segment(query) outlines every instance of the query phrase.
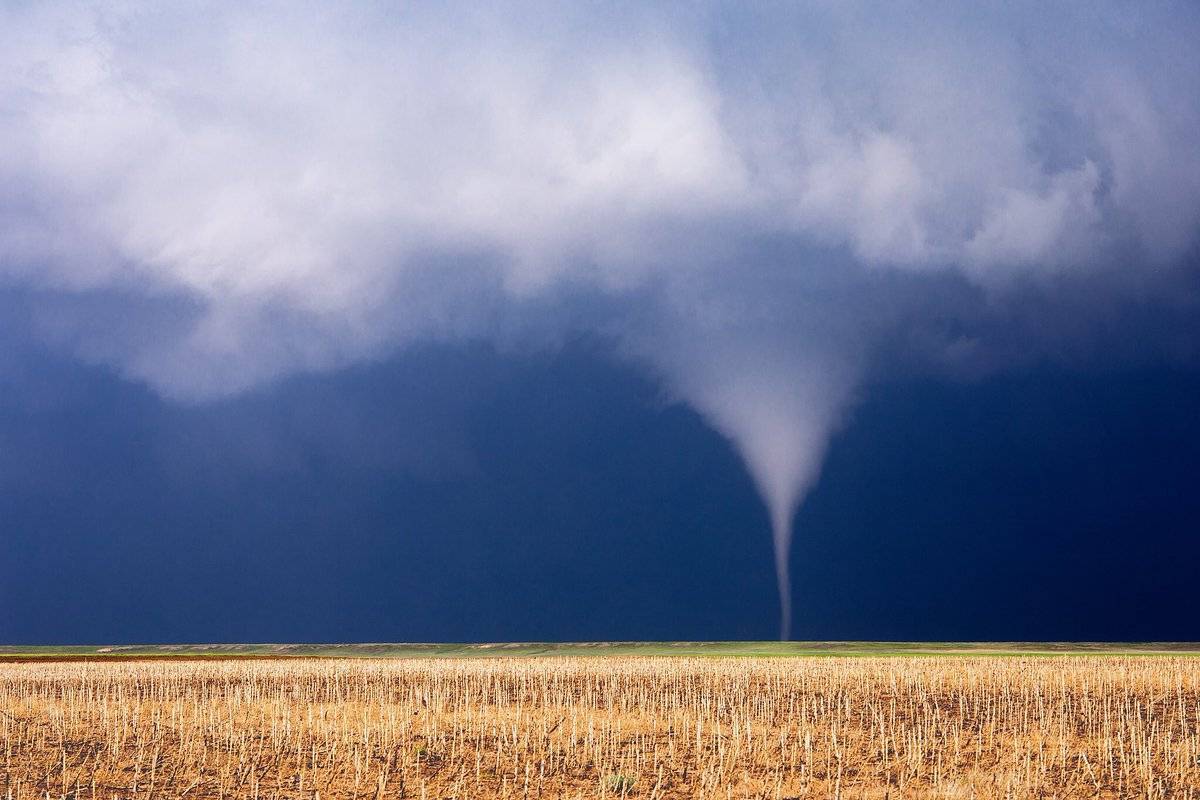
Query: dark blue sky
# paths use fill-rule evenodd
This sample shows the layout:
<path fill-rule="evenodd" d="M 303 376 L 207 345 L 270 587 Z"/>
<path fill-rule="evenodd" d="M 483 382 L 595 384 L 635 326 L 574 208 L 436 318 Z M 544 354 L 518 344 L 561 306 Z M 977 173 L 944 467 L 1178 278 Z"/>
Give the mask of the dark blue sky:
<path fill-rule="evenodd" d="M 0 404 L 0 641 L 12 643 L 254 641 L 681 639 L 774 638 L 777 608 L 766 514 L 736 453 L 685 406 L 662 403 L 659 391 L 609 358 L 603 345 L 579 342 L 552 355 L 500 356 L 486 346 L 428 347 L 384 362 L 317 377 L 300 377 L 232 401 L 191 407 L 165 402 L 141 387 L 31 348 L 12 358 Z M 1077 373 L 1060 369 L 1035 369 L 966 384 L 913 378 L 875 386 L 834 441 L 822 477 L 799 514 L 793 554 L 797 639 L 1200 639 L 1194 601 L 1200 510 L 1200 424 L 1194 412 L 1200 373 L 1163 367 Z"/>
<path fill-rule="evenodd" d="M 1200 639 L 1191 614 L 1200 431 L 1200 48 L 1200 5 L 1106 0 L 1052 9 L 1008 3 L 939 8 L 927 4 L 547 3 L 114 4 L 67 1 L 0 6 L 0 642 L 772 638 L 790 627 L 775 587 L 792 584 L 795 638 Z"/>

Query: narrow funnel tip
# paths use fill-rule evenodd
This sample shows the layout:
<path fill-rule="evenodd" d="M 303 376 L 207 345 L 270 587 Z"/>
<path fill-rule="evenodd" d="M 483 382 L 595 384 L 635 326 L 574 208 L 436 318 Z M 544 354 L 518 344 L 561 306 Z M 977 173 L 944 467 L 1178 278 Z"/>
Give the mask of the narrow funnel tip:
<path fill-rule="evenodd" d="M 777 509 L 772 512 L 772 532 L 777 584 L 780 606 L 780 641 L 790 640 L 792 624 L 792 603 L 789 556 L 792 531 L 793 513 L 789 505 L 781 510 Z"/>

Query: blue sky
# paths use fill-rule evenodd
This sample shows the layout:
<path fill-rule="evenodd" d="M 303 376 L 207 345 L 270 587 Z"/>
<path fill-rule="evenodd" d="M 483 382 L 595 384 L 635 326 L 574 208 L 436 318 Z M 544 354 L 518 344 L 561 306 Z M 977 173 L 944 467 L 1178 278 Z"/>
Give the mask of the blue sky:
<path fill-rule="evenodd" d="M 109 642 L 776 638 L 779 629 L 768 517 L 736 453 L 685 405 L 663 405 L 657 388 L 592 345 L 578 342 L 552 354 L 509 360 L 483 347 L 410 353 L 389 362 L 292 381 L 215 406 L 183 407 L 97 369 L 39 356 L 0 403 L 4 583 L 0 587 L 4 641 L 22 643 Z M 1200 431 L 1193 409 L 1200 378 L 1194 370 L 1142 369 L 1084 373 L 1042 368 L 967 383 L 911 378 L 879 387 L 834 441 L 820 479 L 798 514 L 792 561 L 796 638 L 1187 639 L 1200 635 L 1193 610 Z M 430 458 L 429 440 L 456 442 L 457 456 Z M 342 425 L 314 426 L 313 419 L 341 419 Z"/>
<path fill-rule="evenodd" d="M 706 638 L 792 636 L 1186 638 L 1196 625 L 1178 613 L 1195 509 L 1186 487 L 1194 468 L 1200 197 L 1200 15 L 1191 4 L 983 5 L 952 11 L 913 4 L 746 8 L 743 4 L 395 7 L 379 5 L 59 3 L 5 6 L 0 15 L 0 546 L 12 579 L 1 590 L 0 638 L 18 640 Z"/>

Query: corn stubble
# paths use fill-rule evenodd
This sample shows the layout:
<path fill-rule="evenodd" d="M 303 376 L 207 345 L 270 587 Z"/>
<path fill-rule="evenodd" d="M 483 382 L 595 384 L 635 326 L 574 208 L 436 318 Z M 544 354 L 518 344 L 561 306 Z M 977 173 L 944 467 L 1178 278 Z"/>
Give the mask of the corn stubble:
<path fill-rule="evenodd" d="M 434 660 L 302 660 L 0 664 L 0 798 L 238 798 L 823 797 L 1190 797 L 1200 794 L 1199 662 L 1185 658 L 1072 657 L 1068 658 L 903 658 L 737 659 L 573 658 Z"/>

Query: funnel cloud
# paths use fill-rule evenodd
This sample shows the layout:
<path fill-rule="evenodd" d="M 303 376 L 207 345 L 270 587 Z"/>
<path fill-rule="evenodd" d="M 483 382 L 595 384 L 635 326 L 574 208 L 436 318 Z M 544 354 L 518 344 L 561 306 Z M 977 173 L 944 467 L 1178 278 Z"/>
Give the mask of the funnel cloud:
<path fill-rule="evenodd" d="M 545 350 L 582 331 L 659 379 L 666 395 L 697 410 L 739 452 L 769 512 L 785 639 L 792 633 L 788 556 L 794 518 L 838 429 L 873 382 L 920 371 L 962 380 L 1027 363 L 1194 359 L 1200 217 L 1200 12 L 1193 4 L 1092 4 L 1050 9 L 1031 4 L 986 4 L 937 13 L 922 5 L 823 4 L 750 10 L 741 4 L 560 6 L 518 3 L 496 11 L 467 4 L 397 9 L 387 5 L 51 3 L 5 5 L 0 19 L 0 285 L 22 300 L 21 333 L 70 358 L 105 367 L 180 404 L 201 404 L 258 389 L 291 375 L 340 369 L 431 342 L 491 342 L 500 348 Z"/>
<path fill-rule="evenodd" d="M 793 358 L 784 363 L 753 363 L 754 353 L 747 354 L 752 363 L 747 368 L 729 367 L 715 370 L 684 390 L 690 401 L 720 432 L 734 442 L 768 508 L 773 538 L 775 565 L 781 608 L 781 638 L 790 639 L 792 610 L 789 558 L 795 509 L 815 481 L 831 435 L 846 404 L 852 384 L 840 365 L 822 363 L 821 359 Z"/>

